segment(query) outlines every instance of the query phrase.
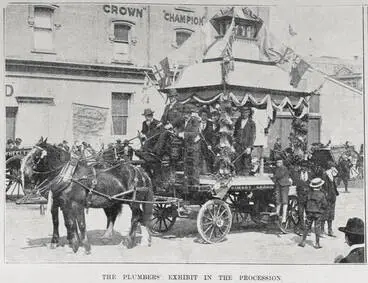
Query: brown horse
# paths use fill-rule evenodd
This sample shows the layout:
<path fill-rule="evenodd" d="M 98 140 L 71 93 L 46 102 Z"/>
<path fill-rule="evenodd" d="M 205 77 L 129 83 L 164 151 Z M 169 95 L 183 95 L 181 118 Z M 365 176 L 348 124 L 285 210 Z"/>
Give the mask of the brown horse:
<path fill-rule="evenodd" d="M 89 166 L 77 158 L 71 158 L 70 153 L 59 147 L 50 144 L 41 138 L 38 143 L 23 160 L 22 167 L 22 177 L 25 187 L 33 184 L 51 203 L 51 210 L 53 225 L 53 234 L 51 242 L 52 248 L 59 243 L 58 220 L 58 207 L 62 210 L 67 231 L 67 238 L 74 252 L 78 250 L 80 243 L 84 246 L 86 253 L 90 252 L 91 247 L 86 234 L 85 208 L 103 208 L 107 217 L 107 230 L 104 236 L 109 237 L 112 233 L 113 226 L 117 216 L 121 211 L 123 201 L 116 200 L 113 196 L 126 193 L 127 202 L 132 210 L 131 228 L 127 240 L 127 247 L 134 247 L 136 228 L 140 222 L 150 238 L 148 227 L 152 216 L 152 208 L 153 194 L 151 180 L 143 170 L 128 163 L 122 162 L 110 168 L 104 169 L 99 169 Z M 135 196 L 132 202 L 133 195 Z"/>

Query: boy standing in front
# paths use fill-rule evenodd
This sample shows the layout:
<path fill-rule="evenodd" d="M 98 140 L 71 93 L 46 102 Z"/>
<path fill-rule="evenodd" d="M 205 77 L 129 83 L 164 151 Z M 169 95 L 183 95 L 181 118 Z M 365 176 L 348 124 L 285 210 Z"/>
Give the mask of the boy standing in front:
<path fill-rule="evenodd" d="M 311 181 L 310 186 L 312 190 L 309 192 L 308 197 L 306 209 L 306 222 L 304 228 L 303 236 L 302 240 L 299 244 L 300 248 L 305 246 L 305 241 L 309 231 L 310 231 L 313 223 L 314 223 L 315 235 L 316 238 L 314 248 L 318 249 L 322 248 L 320 244 L 320 238 L 322 218 L 325 210 L 328 206 L 325 194 L 320 190 L 324 182 L 321 178 L 315 178 Z"/>
<path fill-rule="evenodd" d="M 276 201 L 276 212 L 279 217 L 282 213 L 282 224 L 286 222 L 286 218 L 288 205 L 288 200 L 289 188 L 292 183 L 289 173 L 288 169 L 284 166 L 282 158 L 278 158 L 276 162 L 276 167 L 274 172 L 273 181 L 275 182 L 275 186 L 276 192 L 275 191 Z M 281 211 L 280 212 L 282 206 L 282 212 Z"/>

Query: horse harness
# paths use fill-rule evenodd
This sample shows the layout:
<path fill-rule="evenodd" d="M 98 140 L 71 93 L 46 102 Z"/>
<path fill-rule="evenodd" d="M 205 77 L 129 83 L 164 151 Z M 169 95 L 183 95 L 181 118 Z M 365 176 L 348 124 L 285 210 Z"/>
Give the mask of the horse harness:
<path fill-rule="evenodd" d="M 53 198 L 59 195 L 73 183 L 77 184 L 87 191 L 87 200 L 86 202 L 87 208 L 91 205 L 92 197 L 94 194 L 107 199 L 111 201 L 144 203 L 153 203 L 148 201 L 140 201 L 136 200 L 136 193 L 139 191 L 146 191 L 149 189 L 149 185 L 144 181 L 144 177 L 136 166 L 132 166 L 134 173 L 133 181 L 129 184 L 129 188 L 127 191 L 114 195 L 109 195 L 96 190 L 96 187 L 98 183 L 96 169 L 92 166 L 88 166 L 93 173 L 89 175 L 85 175 L 78 179 L 73 178 L 79 159 L 74 157 L 63 166 L 56 169 L 61 171 L 51 180 L 47 179 L 37 186 L 37 190 L 41 193 L 44 193 L 48 191 L 52 192 Z M 101 170 L 101 172 L 108 172 L 122 165 L 120 163 L 106 169 Z M 138 182 L 138 173 L 144 182 L 144 186 L 137 186 Z M 133 195 L 132 199 L 126 199 L 125 196 L 131 194 Z M 85 184 L 87 180 L 91 180 L 90 185 Z M 55 168 L 52 172 L 57 171 Z"/>

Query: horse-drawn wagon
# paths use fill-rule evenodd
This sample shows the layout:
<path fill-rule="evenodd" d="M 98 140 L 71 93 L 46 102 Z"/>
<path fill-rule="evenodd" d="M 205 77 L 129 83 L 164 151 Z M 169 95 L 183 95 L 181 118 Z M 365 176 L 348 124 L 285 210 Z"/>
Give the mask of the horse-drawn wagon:
<path fill-rule="evenodd" d="M 289 191 L 289 204 L 285 223 L 281 223 L 279 216 L 275 213 L 274 184 L 272 180 L 272 175 L 261 172 L 253 176 L 210 174 L 199 176 L 199 181 L 197 185 L 188 185 L 188 180 L 183 159 L 186 149 L 183 143 L 179 142 L 176 136 L 171 135 L 169 156 L 164 157 L 164 161 L 151 153 L 135 152 L 139 157 L 145 161 L 142 165 L 150 173 L 156 187 L 154 200 L 160 203 L 154 203 L 151 228 L 154 233 L 164 233 L 169 231 L 175 223 L 177 218 L 197 218 L 197 230 L 203 240 L 207 243 L 215 243 L 223 241 L 233 225 L 239 225 L 250 219 L 257 224 L 276 224 L 283 233 L 288 233 L 299 223 L 298 208 L 295 186 Z"/>

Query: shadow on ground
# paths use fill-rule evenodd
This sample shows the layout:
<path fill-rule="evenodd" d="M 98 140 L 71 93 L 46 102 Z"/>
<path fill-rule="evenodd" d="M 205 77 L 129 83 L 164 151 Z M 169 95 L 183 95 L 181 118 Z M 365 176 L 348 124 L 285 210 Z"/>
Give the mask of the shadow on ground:
<path fill-rule="evenodd" d="M 87 232 L 87 235 L 91 245 L 96 246 L 117 245 L 121 244 L 121 243 L 125 237 L 120 234 L 120 233 L 116 231 L 115 230 L 111 239 L 102 238 L 103 234 L 104 234 L 105 230 L 92 230 Z M 49 245 L 51 242 L 51 237 L 45 237 L 43 238 L 31 239 L 27 239 L 27 246 L 22 248 L 22 249 L 26 249 L 40 247 Z M 65 235 L 64 237 L 60 237 L 59 244 L 59 246 L 63 246 L 68 245 L 68 242 Z"/>

